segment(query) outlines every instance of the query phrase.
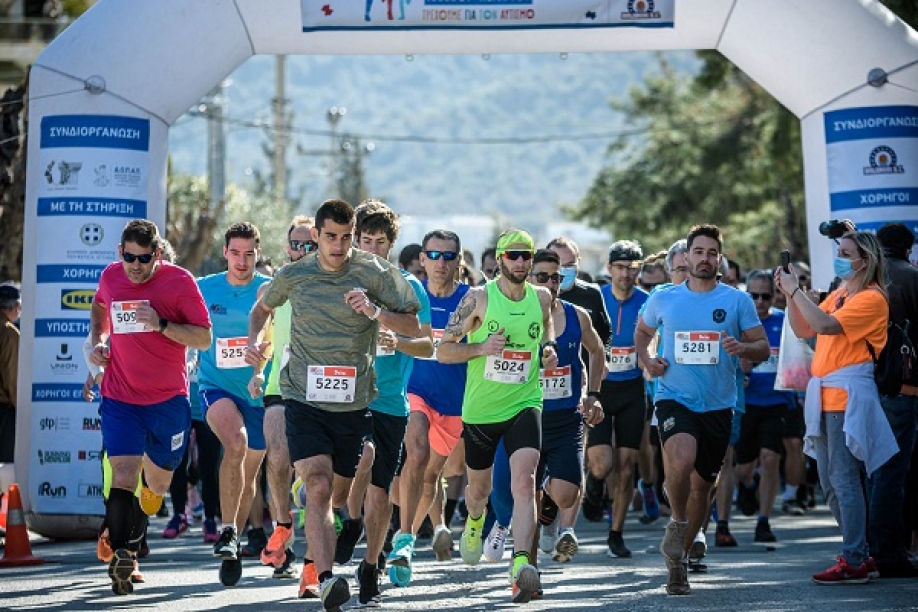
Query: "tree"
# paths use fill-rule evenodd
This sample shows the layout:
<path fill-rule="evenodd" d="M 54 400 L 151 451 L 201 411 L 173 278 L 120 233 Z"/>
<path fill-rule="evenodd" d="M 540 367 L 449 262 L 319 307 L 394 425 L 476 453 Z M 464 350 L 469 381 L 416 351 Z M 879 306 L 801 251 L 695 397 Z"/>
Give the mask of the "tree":
<path fill-rule="evenodd" d="M 28 127 L 27 105 L 28 73 L 19 88 L 7 90 L 0 100 L 0 282 L 7 280 L 21 281 L 25 209 L 27 133 Z"/>

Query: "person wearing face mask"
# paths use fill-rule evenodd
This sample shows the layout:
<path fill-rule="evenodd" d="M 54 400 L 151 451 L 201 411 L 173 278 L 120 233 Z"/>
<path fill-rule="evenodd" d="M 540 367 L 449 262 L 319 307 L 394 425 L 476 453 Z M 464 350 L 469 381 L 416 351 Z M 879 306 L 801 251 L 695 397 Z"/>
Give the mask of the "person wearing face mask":
<path fill-rule="evenodd" d="M 886 261 L 880 243 L 873 234 L 850 230 L 841 237 L 834 263 L 835 273 L 841 280 L 839 287 L 817 307 L 799 288 L 799 280 L 793 266 L 787 272 L 780 267 L 774 272 L 778 287 L 787 296 L 789 321 L 794 333 L 801 338 L 817 338 L 812 367 L 813 377 L 807 387 L 805 411 L 806 429 L 804 451 L 817 460 L 821 487 L 842 533 L 842 549 L 835 565 L 811 577 L 818 584 L 865 584 L 877 569 L 868 551 L 866 504 L 861 483 L 861 469 L 866 468 L 868 478 L 899 450 L 895 438 L 883 412 L 873 376 L 874 366 L 867 343 L 879 354 L 887 340 L 888 309 L 886 286 Z"/>
<path fill-rule="evenodd" d="M 604 346 L 608 346 L 611 334 L 611 325 L 602 292 L 596 284 L 586 282 L 578 278 L 580 263 L 579 249 L 576 243 L 569 238 L 563 236 L 552 239 L 545 248 L 559 255 L 561 265 L 560 272 L 562 277 L 559 289 L 559 298 L 586 310 L 590 317 L 592 325 L 602 341 Z M 588 470 L 587 472 L 582 503 L 584 517 L 591 521 L 601 521 L 603 517 L 604 501 L 604 481 L 595 479 Z M 554 518 L 544 514 L 540 508 L 540 522 L 543 526 L 548 526 Z M 585 363 L 589 362 L 588 355 L 581 353 Z"/>

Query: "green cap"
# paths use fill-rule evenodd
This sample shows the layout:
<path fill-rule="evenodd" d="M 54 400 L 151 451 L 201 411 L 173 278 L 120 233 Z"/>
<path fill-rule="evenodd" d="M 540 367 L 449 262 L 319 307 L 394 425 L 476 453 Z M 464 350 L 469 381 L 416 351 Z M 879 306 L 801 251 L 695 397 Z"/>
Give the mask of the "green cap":
<path fill-rule="evenodd" d="M 496 247 L 496 253 L 498 257 L 508 250 L 516 250 L 509 247 L 522 247 L 518 250 L 525 250 L 534 251 L 534 241 L 530 234 L 523 230 L 517 229 L 513 229 L 503 232 L 499 238 Z"/>

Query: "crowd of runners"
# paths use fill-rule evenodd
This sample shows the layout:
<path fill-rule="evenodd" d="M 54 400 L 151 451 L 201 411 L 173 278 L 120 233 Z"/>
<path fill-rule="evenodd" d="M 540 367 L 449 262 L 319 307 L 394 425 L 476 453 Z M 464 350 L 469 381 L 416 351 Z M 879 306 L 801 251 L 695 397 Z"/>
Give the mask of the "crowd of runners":
<path fill-rule="evenodd" d="M 914 443 L 918 393 L 915 379 L 905 380 L 892 408 L 911 415 L 897 423 L 875 389 L 871 353 L 886 344 L 887 321 L 916 316 L 917 270 L 906 262 L 914 237 L 904 225 L 873 235 L 850 228 L 838 237 L 837 288 L 827 296 L 811 290 L 808 267 L 802 263 L 742 274 L 723 254 L 724 237 L 715 225 L 696 225 L 667 251 L 645 254 L 637 239 L 613 243 L 599 284 L 582 270 L 578 247 L 570 238 L 556 237 L 540 249 L 527 231 L 509 228 L 475 265 L 456 232 L 438 227 L 395 256 L 399 218 L 384 202 L 328 200 L 311 216 L 295 216 L 284 236 L 265 237 L 248 221 L 229 225 L 222 244 L 228 271 L 197 279 L 175 263 L 176 255 L 151 221 L 134 219 L 123 229 L 118 261 L 104 269 L 93 304 L 86 353 L 91 372 L 84 389 L 87 400 L 100 393 L 107 515 L 97 547 L 116 594 L 127 595 L 144 579 L 139 564 L 150 537 L 179 538 L 197 518 L 219 564 L 219 582 L 229 587 L 241 580 L 243 556 L 258 557 L 275 579 L 299 579 L 298 597 L 320 599 L 325 610 L 337 610 L 355 595 L 360 606 L 381 605 L 381 584 L 410 585 L 418 539 L 427 537 L 438 561 L 501 562 L 509 545 L 510 599 L 522 605 L 551 591 L 538 570 L 539 551 L 560 564 L 577 559 L 576 521 L 609 521 L 608 557 L 629 557 L 626 517 L 631 507 L 641 508 L 641 523 L 663 522 L 661 578 L 669 595 L 689 595 L 688 570 L 703 569 L 707 546 L 741 546 L 728 529 L 731 507 L 757 519 L 754 541 L 768 546 L 782 539 L 769 522 L 773 510 L 801 517 L 815 505 L 817 482 L 842 531 L 838 562 L 812 578 L 820 584 L 865 583 L 872 577 L 912 575 L 914 486 L 905 494 Z M 808 392 L 775 389 L 785 325 L 799 338 L 816 338 Z M 288 261 L 275 272 L 261 260 L 261 243 L 284 239 Z M 349 564 L 361 539 L 366 545 L 351 582 L 334 567 Z M 148 534 L 148 515 L 172 515 L 162 534 Z M 456 544 L 450 523 L 459 512 L 466 522 Z M 297 559 L 292 545 L 305 535 L 306 557 Z M 903 259 L 897 283 L 886 280 Z"/>

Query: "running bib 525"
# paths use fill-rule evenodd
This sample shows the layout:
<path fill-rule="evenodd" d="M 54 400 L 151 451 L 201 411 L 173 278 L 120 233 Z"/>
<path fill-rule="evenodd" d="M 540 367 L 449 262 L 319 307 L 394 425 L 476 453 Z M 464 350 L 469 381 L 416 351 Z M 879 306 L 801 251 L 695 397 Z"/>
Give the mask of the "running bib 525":
<path fill-rule="evenodd" d="M 245 355 L 248 345 L 248 341 L 247 337 L 238 337 L 234 338 L 217 338 L 216 345 L 216 359 L 217 367 L 221 369 L 231 369 L 247 367 L 248 365 L 245 361 Z"/>
<path fill-rule="evenodd" d="M 541 370 L 540 383 L 542 390 L 544 400 L 561 399 L 571 397 L 572 393 L 571 366 L 565 366 L 557 368 Z"/>
<path fill-rule="evenodd" d="M 154 331 L 142 324 L 137 322 L 136 317 L 136 310 L 141 304 L 145 305 L 149 305 L 149 300 L 140 300 L 138 301 L 129 301 L 113 302 L 111 305 L 111 323 L 113 333 L 118 334 L 143 333 Z"/>
<path fill-rule="evenodd" d="M 721 332 L 713 331 L 704 331 L 682 332 L 676 331 L 674 338 L 675 342 L 674 348 L 676 363 L 687 365 L 715 365 L 719 363 Z"/>
<path fill-rule="evenodd" d="M 356 384 L 356 367 L 316 365 L 308 367 L 307 384 L 307 397 L 309 401 L 336 403 L 353 403 Z"/>
<path fill-rule="evenodd" d="M 504 350 L 499 356 L 491 355 L 487 357 L 484 375 L 486 380 L 505 383 L 519 383 L 526 382 L 529 377 L 532 355 L 530 351 L 522 351 Z"/>

